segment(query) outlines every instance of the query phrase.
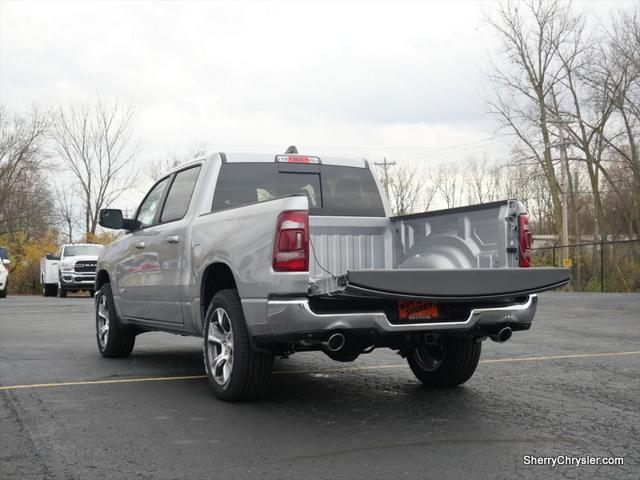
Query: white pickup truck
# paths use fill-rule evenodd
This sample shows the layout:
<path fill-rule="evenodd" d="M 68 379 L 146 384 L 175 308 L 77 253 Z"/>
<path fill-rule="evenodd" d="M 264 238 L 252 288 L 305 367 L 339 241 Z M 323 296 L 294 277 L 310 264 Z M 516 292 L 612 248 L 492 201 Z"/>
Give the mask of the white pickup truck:
<path fill-rule="evenodd" d="M 7 252 L 5 248 L 0 247 L 0 298 L 6 298 L 8 291 L 8 281 L 9 273 L 8 266 L 10 263 Z"/>
<path fill-rule="evenodd" d="M 537 307 L 536 293 L 566 284 L 570 280 L 567 268 L 529 268 L 531 235 L 525 206 L 515 199 L 454 209 L 394 217 L 366 161 L 291 154 L 220 154 L 187 163 L 162 177 L 149 191 L 133 219 L 124 219 L 120 210 L 101 210 L 100 225 L 128 232 L 105 248 L 98 260 L 96 286 L 96 335 L 99 352 L 106 357 L 123 357 L 131 354 L 137 334 L 155 330 L 202 337 L 206 371 L 217 397 L 228 401 L 258 398 L 265 391 L 274 356 L 286 357 L 295 352 L 320 350 L 336 361 L 350 361 L 379 347 L 393 348 L 403 356 L 418 379 L 429 386 L 454 386 L 465 382 L 474 373 L 485 338 L 506 342 L 514 331 L 529 330 Z"/>
<path fill-rule="evenodd" d="M 98 244 L 68 244 L 61 246 L 57 256 L 50 253 L 41 258 L 40 272 L 43 296 L 50 296 L 66 297 L 67 292 L 88 291 L 92 297 L 95 291 L 95 273 L 98 256 L 104 247 Z"/>

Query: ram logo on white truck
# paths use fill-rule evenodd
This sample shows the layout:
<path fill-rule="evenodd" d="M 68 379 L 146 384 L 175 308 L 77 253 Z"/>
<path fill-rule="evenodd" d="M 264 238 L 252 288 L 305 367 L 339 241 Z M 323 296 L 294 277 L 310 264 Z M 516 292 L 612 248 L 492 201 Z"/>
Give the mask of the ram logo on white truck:
<path fill-rule="evenodd" d="M 41 259 L 41 282 L 44 296 L 51 296 L 66 297 L 67 292 L 88 291 L 92 297 L 95 289 L 95 276 L 97 259 L 104 246 L 96 244 L 69 244 L 61 246 L 57 256 L 49 253 Z"/>
<path fill-rule="evenodd" d="M 6 298 L 8 291 L 8 279 L 9 273 L 8 266 L 10 263 L 6 249 L 0 247 L 0 298 Z"/>

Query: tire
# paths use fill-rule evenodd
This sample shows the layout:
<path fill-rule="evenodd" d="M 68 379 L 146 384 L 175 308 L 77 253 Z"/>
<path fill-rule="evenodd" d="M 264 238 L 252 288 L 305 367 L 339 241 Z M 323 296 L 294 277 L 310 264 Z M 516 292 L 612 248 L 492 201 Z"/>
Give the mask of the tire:
<path fill-rule="evenodd" d="M 93 289 L 91 289 L 86 292 L 88 292 L 90 297 L 94 297 L 95 295 L 95 290 Z"/>
<path fill-rule="evenodd" d="M 57 287 L 56 292 L 57 290 L 57 297 L 60 298 L 66 298 L 67 296 L 67 291 L 63 286 L 62 288 L 62 284 L 59 280 Z"/>
<path fill-rule="evenodd" d="M 3 290 L 0 290 L 0 298 L 6 298 L 8 293 L 8 277 L 7 279 Z"/>
<path fill-rule="evenodd" d="M 136 335 L 135 331 L 120 323 L 119 319 L 116 313 L 111 289 L 109 283 L 105 283 L 101 288 L 98 293 L 95 300 L 96 310 L 96 339 L 99 351 L 105 357 L 116 358 L 120 358 L 129 356 L 133 349 Z"/>
<path fill-rule="evenodd" d="M 255 400 L 259 398 L 266 392 L 273 362 L 273 355 L 256 351 L 251 348 L 250 339 L 240 300 L 236 290 L 222 290 L 215 295 L 206 311 L 203 348 L 205 367 L 209 381 L 217 398 L 228 402 Z"/>
<path fill-rule="evenodd" d="M 460 385 L 469 380 L 475 371 L 480 357 L 482 345 L 471 338 L 445 337 L 439 346 L 417 346 L 407 352 L 407 361 L 413 373 L 423 384 L 433 387 L 452 387 Z"/>
<path fill-rule="evenodd" d="M 57 285 L 53 284 L 44 284 L 43 287 L 43 296 L 47 297 L 56 296 L 57 294 Z"/>

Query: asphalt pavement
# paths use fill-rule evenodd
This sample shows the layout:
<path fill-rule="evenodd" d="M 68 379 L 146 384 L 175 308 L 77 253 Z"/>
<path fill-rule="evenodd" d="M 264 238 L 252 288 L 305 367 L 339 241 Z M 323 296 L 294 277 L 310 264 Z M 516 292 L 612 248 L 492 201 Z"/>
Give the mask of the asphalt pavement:
<path fill-rule="evenodd" d="M 640 294 L 588 294 L 556 293 L 542 295 L 534 325 L 529 332 L 516 332 L 508 343 L 485 342 L 478 372 L 462 387 L 444 390 L 427 389 L 415 379 L 403 359 L 390 350 L 379 350 L 348 364 L 335 363 L 320 353 L 300 354 L 276 362 L 268 394 L 262 402 L 227 404 L 215 399 L 204 377 L 201 340 L 161 333 L 141 334 L 129 359 L 105 359 L 99 355 L 95 342 L 92 298 L 9 297 L 0 301 L 0 479 L 250 479 L 263 478 L 302 479 L 617 478 L 640 477 Z M 623 457 L 625 465 L 526 465 L 525 457 Z"/>

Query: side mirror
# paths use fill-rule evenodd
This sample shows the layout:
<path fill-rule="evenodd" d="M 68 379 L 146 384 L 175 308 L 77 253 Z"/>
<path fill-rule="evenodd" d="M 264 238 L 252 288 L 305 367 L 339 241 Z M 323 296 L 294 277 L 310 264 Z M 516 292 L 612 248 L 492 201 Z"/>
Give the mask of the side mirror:
<path fill-rule="evenodd" d="M 136 230 L 140 227 L 140 222 L 136 220 L 123 218 L 122 211 L 118 209 L 101 209 L 99 217 L 99 225 L 104 228 L 117 230 L 124 229 L 129 231 Z"/>
<path fill-rule="evenodd" d="M 99 225 L 105 228 L 110 229 L 118 230 L 123 228 L 123 218 L 122 211 L 118 209 L 101 209 L 99 216 Z"/>
<path fill-rule="evenodd" d="M 9 259 L 2 259 L 2 264 L 6 266 L 10 264 L 11 263 Z"/>

